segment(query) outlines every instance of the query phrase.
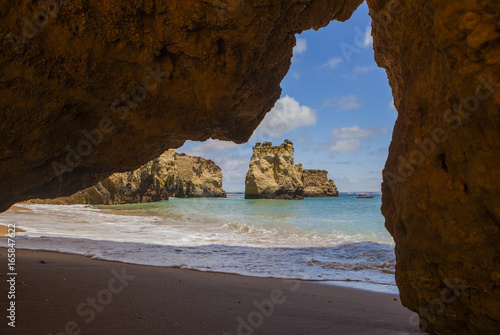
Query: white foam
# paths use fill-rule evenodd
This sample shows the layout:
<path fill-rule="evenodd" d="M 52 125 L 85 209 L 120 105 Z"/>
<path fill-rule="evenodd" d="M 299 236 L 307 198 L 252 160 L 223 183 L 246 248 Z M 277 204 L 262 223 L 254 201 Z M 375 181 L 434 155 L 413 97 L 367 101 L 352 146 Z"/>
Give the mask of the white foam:
<path fill-rule="evenodd" d="M 220 218 L 213 213 L 200 213 L 193 208 L 181 208 L 177 212 L 173 201 L 163 208 L 159 204 L 142 211 L 139 206 L 107 207 L 103 209 L 82 205 L 67 206 L 47 205 L 22 205 L 31 211 L 8 211 L 0 215 L 0 223 L 17 222 L 17 227 L 26 229 L 28 233 L 19 233 L 17 240 L 19 248 L 53 251 L 84 255 L 90 258 L 140 264 L 232 273 L 262 277 L 293 278 L 301 280 L 368 283 L 394 287 L 392 245 L 372 243 L 370 234 L 350 233 L 333 229 L 328 231 L 298 227 L 289 219 L 276 223 L 271 220 L 264 224 L 253 218 L 244 218 L 237 222 L 232 215 L 221 211 Z"/>

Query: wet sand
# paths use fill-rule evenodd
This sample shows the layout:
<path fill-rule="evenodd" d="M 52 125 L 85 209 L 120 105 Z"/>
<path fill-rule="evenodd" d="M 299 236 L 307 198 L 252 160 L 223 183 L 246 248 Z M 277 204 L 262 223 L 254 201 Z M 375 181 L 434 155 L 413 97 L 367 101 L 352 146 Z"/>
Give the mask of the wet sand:
<path fill-rule="evenodd" d="M 0 237 L 7 237 L 7 234 L 12 232 L 12 227 L 9 231 L 9 227 L 4 225 L 0 225 Z M 19 228 L 16 227 L 15 230 L 17 232 L 25 232 L 26 230 Z"/>
<path fill-rule="evenodd" d="M 418 334 L 417 327 L 411 325 L 409 320 L 413 313 L 401 306 L 398 295 L 386 294 L 314 283 L 267 278 L 259 278 L 228 274 L 204 272 L 172 268 L 145 266 L 95 260 L 82 256 L 50 252 L 16 250 L 16 328 L 7 327 L 6 315 L 2 316 L 0 334 L 144 334 L 217 334 L 221 335 L 236 334 L 309 334 L 313 335 L 329 334 Z M 0 247 L 1 296 L 7 296 L 7 250 Z M 6 314 L 8 299 L 1 298 L 0 310 Z"/>

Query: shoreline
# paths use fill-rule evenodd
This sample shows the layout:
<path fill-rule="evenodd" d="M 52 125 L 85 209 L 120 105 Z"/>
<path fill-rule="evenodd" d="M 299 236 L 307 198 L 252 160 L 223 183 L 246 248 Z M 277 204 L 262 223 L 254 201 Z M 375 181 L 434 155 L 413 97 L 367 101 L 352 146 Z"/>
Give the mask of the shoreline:
<path fill-rule="evenodd" d="M 225 334 L 402 334 L 418 334 L 418 327 L 411 325 L 410 318 L 414 314 L 402 306 L 397 295 L 367 291 L 332 285 L 326 285 L 309 282 L 271 278 L 249 277 L 240 275 L 141 265 L 91 259 L 85 256 L 44 251 L 35 251 L 19 249 L 16 253 L 16 328 L 7 327 L 5 316 L 0 329 L 7 329 L 8 333 L 31 334 L 76 333 L 79 328 L 82 334 Z M 1 276 L 7 276 L 7 251 L 3 246 L 0 250 Z M 2 299 L 0 310 L 7 310 L 7 299 Z M 7 283 L 3 280 L 2 291 L 6 293 Z"/>
<path fill-rule="evenodd" d="M 365 285 L 396 287 L 396 285 L 386 283 L 372 282 L 353 279 L 336 280 L 332 279 L 326 279 L 322 280 L 315 278 L 301 278 L 295 277 L 291 278 L 287 278 L 268 276 L 259 276 L 255 274 L 245 274 L 234 272 L 198 269 L 191 267 L 186 267 L 148 264 L 136 263 L 123 260 L 116 260 L 100 258 L 75 252 L 53 250 L 37 249 L 33 249 L 21 247 L 17 247 L 16 250 L 53 253 L 71 256 L 79 256 L 87 258 L 91 260 L 116 263 L 128 265 L 133 265 L 150 267 L 154 267 L 185 270 L 188 271 L 210 273 L 226 275 L 233 275 L 252 278 L 269 279 L 287 281 L 297 281 L 311 283 L 321 285 L 333 286 L 353 289 L 357 290 L 391 295 L 398 296 L 398 293 L 386 292 L 374 289 L 363 287 Z M 19 232 L 27 232 L 24 230 L 20 229 Z M 4 248 L 0 245 L 0 251 Z M 6 236 L 0 236 L 0 237 L 8 237 Z M 358 284 L 358 287 L 354 287 Z"/>

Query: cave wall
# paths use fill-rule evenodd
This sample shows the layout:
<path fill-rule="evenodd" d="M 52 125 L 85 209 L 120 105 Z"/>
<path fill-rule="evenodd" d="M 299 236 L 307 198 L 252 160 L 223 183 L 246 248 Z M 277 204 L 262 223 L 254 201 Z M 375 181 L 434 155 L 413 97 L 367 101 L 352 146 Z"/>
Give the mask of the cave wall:
<path fill-rule="evenodd" d="M 170 148 L 177 148 L 187 140 L 205 140 L 209 138 L 245 143 L 281 94 L 279 84 L 289 69 L 296 33 L 325 26 L 332 20 L 347 20 L 362 1 L 294 0 L 114 0 L 98 1 L 76 0 L 18 1 L 0 0 L 0 135 L 0 211 L 6 210 L 13 203 L 28 199 L 66 196 L 90 186 L 114 173 L 134 170 Z"/>
<path fill-rule="evenodd" d="M 382 208 L 387 227 L 396 241 L 396 278 L 403 304 L 420 314 L 421 329 L 434 334 L 498 334 L 500 327 L 500 97 L 500 2 L 493 0 L 481 1 L 475 0 L 438 1 L 367 0 L 373 21 L 372 30 L 376 62 L 387 71 L 398 114 L 384 174 Z"/>

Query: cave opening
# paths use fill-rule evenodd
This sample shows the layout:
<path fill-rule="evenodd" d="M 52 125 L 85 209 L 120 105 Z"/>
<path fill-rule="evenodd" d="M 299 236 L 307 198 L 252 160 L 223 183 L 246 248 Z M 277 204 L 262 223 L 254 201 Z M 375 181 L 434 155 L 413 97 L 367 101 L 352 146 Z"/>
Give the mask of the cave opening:
<path fill-rule="evenodd" d="M 278 235 L 286 231 L 297 231 L 317 237 L 325 247 L 323 257 L 316 259 L 314 250 L 303 255 L 315 266 L 327 268 L 338 260 L 333 254 L 349 249 L 350 259 L 340 266 L 347 268 L 357 267 L 355 259 L 364 253 L 373 253 L 377 256 L 368 262 L 378 269 L 359 281 L 366 283 L 350 285 L 395 293 L 393 239 L 384 226 L 384 219 L 380 212 L 382 174 L 397 114 L 386 74 L 375 62 L 371 33 L 371 21 L 366 4 L 362 4 L 347 22 L 332 21 L 329 25 L 316 31 L 310 30 L 297 35 L 289 72 L 281 83 L 281 96 L 246 144 L 237 144 L 215 140 L 203 142 L 188 142 L 177 151 L 211 159 L 222 168 L 225 189 L 229 198 L 243 198 L 243 192 L 258 192 L 259 187 L 253 179 L 247 181 L 252 169 L 252 149 L 266 151 L 264 143 L 278 147 L 288 139 L 293 143 L 295 165 L 299 163 L 305 171 L 325 171 L 324 186 L 330 178 L 340 193 L 341 204 L 332 205 L 327 199 L 314 199 L 306 195 L 305 203 L 268 200 L 252 202 L 244 210 L 242 204 L 225 208 L 245 223 L 228 224 L 231 229 L 250 232 L 254 230 Z M 275 180 L 281 179 L 276 165 L 281 164 L 267 153 L 260 158 L 273 164 Z M 272 195 L 277 198 L 294 198 L 294 193 L 283 196 L 286 191 L 279 189 Z M 264 245 L 277 248 L 284 243 L 269 239 Z M 367 278 L 387 287 L 366 284 Z M 358 194 L 375 196 L 367 199 L 357 199 Z M 249 199 L 258 199 L 263 196 L 245 195 Z M 323 214 L 310 217 L 312 210 Z M 267 164 L 262 164 L 257 169 L 268 169 Z M 329 275 L 317 274 L 326 279 Z M 301 220 L 312 220 L 305 224 Z"/>

